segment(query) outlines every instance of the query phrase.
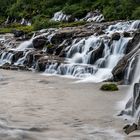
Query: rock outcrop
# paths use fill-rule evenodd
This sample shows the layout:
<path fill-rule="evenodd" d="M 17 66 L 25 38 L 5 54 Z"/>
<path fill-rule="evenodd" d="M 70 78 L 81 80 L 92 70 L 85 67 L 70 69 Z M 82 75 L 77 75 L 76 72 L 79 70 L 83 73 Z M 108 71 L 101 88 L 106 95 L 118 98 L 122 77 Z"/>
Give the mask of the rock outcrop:
<path fill-rule="evenodd" d="M 134 84 L 133 97 L 127 102 L 126 107 L 125 109 L 127 110 L 123 110 L 121 113 L 121 115 L 128 115 L 132 117 L 136 117 L 137 122 L 132 124 L 133 125 L 127 125 L 123 128 L 125 133 L 128 134 L 136 130 L 140 130 L 140 109 L 139 111 L 140 105 L 140 83 L 136 83 Z"/>
<path fill-rule="evenodd" d="M 139 37 L 140 39 L 140 34 L 138 31 L 133 37 L 133 39 L 129 41 L 129 43 L 127 45 L 126 54 L 118 63 L 115 67 L 112 72 L 114 79 L 114 81 L 120 81 L 124 80 L 123 81 L 125 80 L 124 77 L 127 69 L 129 65 L 129 64 L 133 58 L 134 57 L 136 57 L 139 49 L 140 49 L 140 42 Z M 134 61 L 132 70 L 134 70 L 136 66 L 137 59 L 134 60 L 136 61 Z M 132 78 L 130 78 L 130 83 L 132 80 Z"/>

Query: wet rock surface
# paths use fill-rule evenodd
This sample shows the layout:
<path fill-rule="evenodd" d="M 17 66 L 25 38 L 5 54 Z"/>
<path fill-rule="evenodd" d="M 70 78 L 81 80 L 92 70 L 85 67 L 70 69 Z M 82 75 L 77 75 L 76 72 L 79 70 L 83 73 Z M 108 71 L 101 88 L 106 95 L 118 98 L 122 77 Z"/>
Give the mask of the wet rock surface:
<path fill-rule="evenodd" d="M 131 76 L 133 76 L 133 73 L 135 69 L 137 63 L 137 59 L 136 56 L 137 57 L 139 53 L 138 49 L 139 51 L 140 46 L 140 42 L 139 37 L 140 39 L 140 34 L 138 31 L 133 37 L 133 39 L 128 42 L 126 51 L 126 55 L 121 59 L 120 60 L 113 70 L 112 72 L 114 77 L 114 80 L 117 81 L 125 80 L 125 74 L 130 62 L 131 62 L 134 57 L 135 57 L 135 60 L 134 62 L 133 60 L 132 69 L 129 79 L 127 79 L 129 84 L 130 83 L 131 83 L 133 78 Z"/>
<path fill-rule="evenodd" d="M 13 35 L 3 35 L 5 39 L 0 41 L 0 61 L 1 68 L 11 69 L 18 68 L 27 70 L 34 69 L 42 72 L 46 70 L 46 64 L 47 66 L 52 64 L 55 65 L 54 62 L 59 62 L 60 66 L 66 63 L 69 64 L 74 63 L 78 63 L 73 66 L 68 65 L 63 66 L 63 72 L 57 72 L 62 73 L 68 74 L 72 74 L 82 77 L 83 73 L 86 78 L 86 75 L 90 74 L 92 75 L 98 72 L 99 68 L 104 68 L 109 72 L 102 76 L 101 75 L 102 81 L 109 79 L 116 81 L 123 81 L 126 72 L 128 68 L 130 62 L 133 56 L 138 50 L 137 46 L 139 42 L 139 33 L 136 29 L 131 31 L 132 30 L 127 30 L 122 26 L 125 24 L 130 27 L 131 22 L 117 21 L 114 22 L 92 23 L 88 23 L 84 25 L 76 27 L 70 27 L 55 29 L 56 28 L 45 29 L 31 34 L 30 39 L 25 41 L 25 38 L 21 38 L 22 34 L 20 31 L 15 31 Z M 112 71 L 113 77 L 112 79 L 111 73 L 109 69 L 114 67 L 116 64 L 116 67 Z M 63 57 L 63 62 L 59 61 Z M 126 41 L 126 45 L 122 43 Z M 61 70 L 58 66 L 58 71 Z M 95 16 L 95 13 L 91 14 Z M 57 57 L 59 59 L 53 59 Z M 133 64 L 133 70 L 135 67 Z M 114 49 L 118 47 L 121 48 Z M 84 67 L 81 65 L 86 65 Z M 92 66 L 92 70 L 86 70 L 91 69 Z M 130 72 L 133 73 L 133 71 Z"/>

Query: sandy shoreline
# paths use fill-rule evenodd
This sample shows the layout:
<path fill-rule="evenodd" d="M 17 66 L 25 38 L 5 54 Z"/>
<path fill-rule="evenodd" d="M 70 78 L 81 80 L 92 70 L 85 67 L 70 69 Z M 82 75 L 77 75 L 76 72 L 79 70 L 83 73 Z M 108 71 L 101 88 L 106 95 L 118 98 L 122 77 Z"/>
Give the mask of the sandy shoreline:
<path fill-rule="evenodd" d="M 131 135 L 127 136 L 123 133 L 122 128 L 127 122 L 123 120 L 116 117 L 117 112 L 120 111 L 116 107 L 117 102 L 124 98 L 128 88 L 128 86 L 119 86 L 120 90 L 116 92 L 103 92 L 99 90 L 101 84 L 87 83 L 74 83 L 75 79 L 70 79 L 58 77 L 53 76 L 49 77 L 34 73 L 27 72 L 23 72 L 0 70 L 0 136 L 0 140 L 66 140 L 138 140 L 140 137 L 137 132 L 132 133 Z"/>

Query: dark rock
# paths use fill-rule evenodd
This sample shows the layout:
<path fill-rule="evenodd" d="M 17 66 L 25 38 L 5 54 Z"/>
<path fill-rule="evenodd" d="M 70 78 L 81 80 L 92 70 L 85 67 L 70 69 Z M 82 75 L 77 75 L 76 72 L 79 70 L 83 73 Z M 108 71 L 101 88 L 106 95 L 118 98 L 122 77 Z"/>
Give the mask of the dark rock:
<path fill-rule="evenodd" d="M 46 53 L 50 54 L 54 54 L 55 52 L 56 46 L 52 45 L 53 44 L 49 44 L 45 47 L 47 47 L 47 49 Z"/>
<path fill-rule="evenodd" d="M 35 38 L 33 41 L 33 47 L 36 49 L 43 49 L 43 48 L 45 45 L 47 41 L 47 39 L 45 37 L 41 36 L 42 37 Z"/>
<path fill-rule="evenodd" d="M 97 60 L 103 56 L 104 46 L 105 48 L 103 41 L 100 46 L 97 48 L 93 50 L 91 56 L 89 64 L 90 62 L 90 64 L 94 64 Z"/>
<path fill-rule="evenodd" d="M 34 58 L 33 56 L 35 52 L 29 52 L 26 57 L 24 63 L 25 66 L 28 67 L 32 67 L 34 61 L 33 57 Z"/>
<path fill-rule="evenodd" d="M 125 110 L 122 111 L 121 114 L 122 115 L 126 114 L 124 115 L 134 116 L 135 115 L 137 111 L 140 106 L 140 83 L 135 83 L 134 86 L 133 93 L 133 97 L 130 98 L 127 103 L 125 107 Z M 139 115 L 138 117 L 140 117 Z"/>
<path fill-rule="evenodd" d="M 14 52 L 13 60 L 15 63 L 18 59 L 23 57 L 23 51 L 16 51 L 17 52 Z"/>
<path fill-rule="evenodd" d="M 140 32 L 136 32 L 133 37 L 133 39 L 128 42 L 126 49 L 126 54 L 127 54 L 133 50 L 137 45 L 140 41 Z"/>
<path fill-rule="evenodd" d="M 140 83 L 135 83 L 134 85 L 133 98 L 132 111 L 134 115 L 140 106 Z M 140 117 L 140 116 L 139 115 L 139 117 Z"/>
<path fill-rule="evenodd" d="M 117 33 L 117 32 L 113 34 L 111 38 L 111 40 L 119 40 L 121 36 L 120 37 L 120 33 Z"/>
<path fill-rule="evenodd" d="M 124 32 L 123 35 L 125 37 L 131 37 L 131 33 L 127 32 Z"/>
<path fill-rule="evenodd" d="M 18 67 L 19 69 L 24 71 L 27 70 L 26 66 L 20 65 Z"/>
<path fill-rule="evenodd" d="M 8 63 L 6 63 L 2 65 L 1 68 L 4 69 L 9 70 L 10 68 L 10 64 Z"/>
<path fill-rule="evenodd" d="M 113 77 L 114 77 L 114 81 L 116 81 L 116 82 L 124 80 L 124 77 L 127 69 L 129 65 L 129 63 L 133 58 L 134 54 L 135 54 L 137 58 L 137 52 L 140 48 L 140 43 L 139 45 L 140 41 L 139 39 L 140 37 L 140 33 L 136 33 L 133 38 L 132 41 L 130 41 L 127 45 L 126 54 L 117 64 L 112 71 Z M 137 63 L 137 59 L 136 58 L 133 64 L 133 71 L 135 68 Z"/>
<path fill-rule="evenodd" d="M 60 54 L 65 47 L 66 46 L 61 45 L 63 46 L 58 46 L 55 50 L 55 55 L 60 55 Z"/>
<path fill-rule="evenodd" d="M 126 125 L 123 129 L 124 131 L 127 135 L 136 130 L 137 130 L 137 124 L 133 123 L 132 125 Z"/>
<path fill-rule="evenodd" d="M 15 66 L 10 66 L 10 70 L 18 70 L 19 68 Z"/>
<path fill-rule="evenodd" d="M 71 17 L 70 15 L 67 22 L 74 22 L 75 21 L 75 17 L 71 15 Z"/>
<path fill-rule="evenodd" d="M 14 37 L 22 37 L 25 33 L 21 30 L 13 30 L 12 32 L 14 35 Z"/>
<path fill-rule="evenodd" d="M 36 53 L 38 54 L 34 54 L 34 60 L 35 62 L 39 60 L 40 58 L 44 56 L 44 54 Z"/>
<path fill-rule="evenodd" d="M 35 68 L 36 70 L 40 72 L 44 72 L 46 68 L 46 66 L 48 62 L 48 57 L 41 57 L 37 62 Z"/>
<path fill-rule="evenodd" d="M 66 30 L 68 29 L 60 31 L 54 35 L 51 39 L 51 43 L 55 45 L 59 45 L 60 44 L 66 39 L 68 39 L 73 37 L 75 31 L 73 30 Z"/>

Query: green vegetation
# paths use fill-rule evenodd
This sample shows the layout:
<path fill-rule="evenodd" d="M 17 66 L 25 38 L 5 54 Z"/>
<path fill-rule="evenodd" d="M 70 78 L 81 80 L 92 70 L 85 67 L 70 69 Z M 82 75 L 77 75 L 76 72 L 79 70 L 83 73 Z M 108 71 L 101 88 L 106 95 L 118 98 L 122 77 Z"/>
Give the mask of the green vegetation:
<path fill-rule="evenodd" d="M 25 33 L 29 33 L 33 31 L 34 30 L 33 26 L 23 26 L 19 24 L 13 24 L 7 27 L 2 28 L 4 27 L 0 27 L 0 34 L 6 33 L 10 33 L 11 32 L 15 29 L 17 30 L 21 30 L 25 32 Z"/>
<path fill-rule="evenodd" d="M 66 1 L 60 0 L 0 0 L 0 25 L 2 25 L 8 16 L 12 20 L 16 19 L 17 20 L 21 20 L 23 17 L 28 20 L 28 19 L 33 23 L 33 27 L 29 27 L 32 29 L 29 29 L 30 30 L 35 29 L 35 30 L 43 28 L 52 27 L 60 27 L 73 26 L 81 24 L 83 24 L 82 22 L 72 23 L 71 24 L 67 23 L 61 23 L 50 21 L 54 13 L 60 10 L 67 14 L 71 14 L 74 18 L 78 18 L 79 19 L 84 17 L 89 11 L 93 11 L 97 9 L 101 11 L 104 15 L 106 20 L 111 21 L 111 20 L 136 19 L 140 19 L 140 0 L 64 0 Z M 25 27 L 19 27 L 24 29 L 28 31 L 27 27 L 26 29 L 25 28 Z M 5 27 L 8 28 L 4 30 L 10 30 L 10 27 Z M 1 33 L 1 28 L 0 31 Z"/>
<path fill-rule="evenodd" d="M 116 84 L 111 84 L 113 83 L 109 84 L 106 84 L 102 85 L 100 89 L 104 91 L 115 91 L 119 90 Z"/>

